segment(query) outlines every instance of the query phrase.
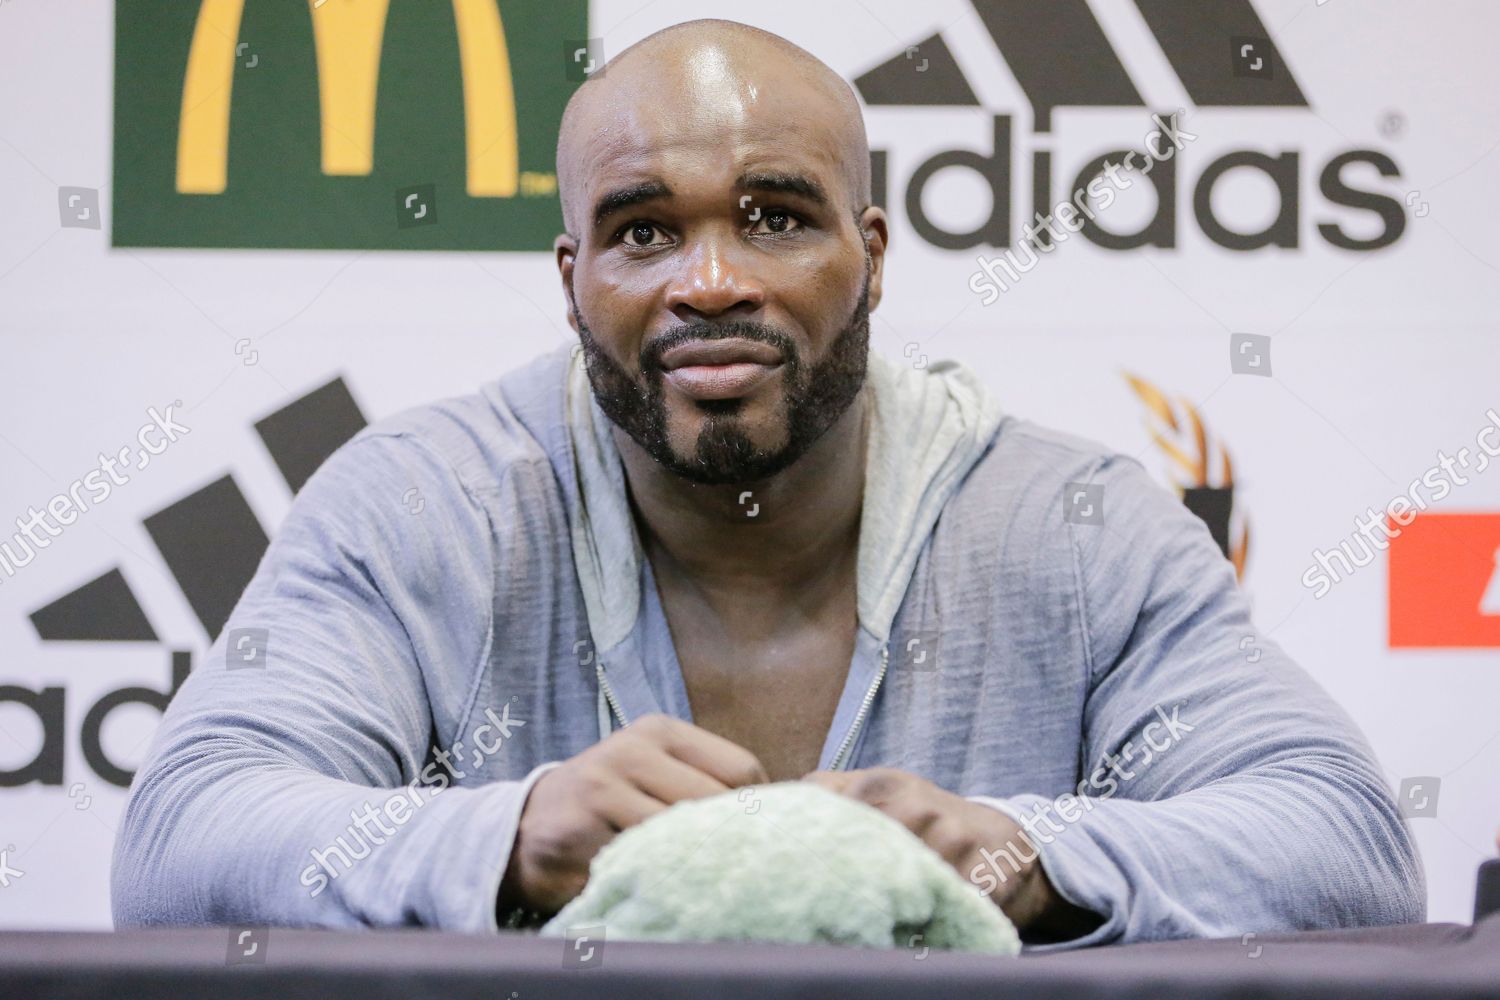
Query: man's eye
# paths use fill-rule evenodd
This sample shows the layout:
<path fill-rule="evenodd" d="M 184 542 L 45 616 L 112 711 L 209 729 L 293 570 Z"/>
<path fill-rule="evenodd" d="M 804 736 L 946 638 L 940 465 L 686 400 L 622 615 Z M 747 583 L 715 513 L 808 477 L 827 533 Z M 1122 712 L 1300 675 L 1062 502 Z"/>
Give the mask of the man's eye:
<path fill-rule="evenodd" d="M 776 233 L 791 232 L 802 226 L 801 222 L 784 210 L 769 209 L 764 212 L 759 220 L 755 222 L 752 232 L 759 233 L 763 232 Z"/>
<path fill-rule="evenodd" d="M 645 222 L 636 222 L 625 229 L 622 235 L 627 245 L 641 247 L 656 245 L 663 241 L 652 239 L 661 232 L 655 225 Z"/>

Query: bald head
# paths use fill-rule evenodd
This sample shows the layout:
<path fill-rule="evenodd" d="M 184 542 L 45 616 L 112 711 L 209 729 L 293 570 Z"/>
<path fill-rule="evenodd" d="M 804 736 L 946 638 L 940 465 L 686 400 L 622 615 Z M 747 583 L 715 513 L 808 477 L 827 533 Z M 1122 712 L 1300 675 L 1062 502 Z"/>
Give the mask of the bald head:
<path fill-rule="evenodd" d="M 734 21 L 701 19 L 668 27 L 630 46 L 589 78 L 573 95 L 562 118 L 557 153 L 557 172 L 565 227 L 570 234 L 580 235 L 589 225 L 591 179 L 621 156 L 649 154 L 648 144 L 678 140 L 725 141 L 724 156 L 734 156 L 734 138 L 798 142 L 818 137 L 842 182 L 839 195 L 854 214 L 870 204 L 869 150 L 860 105 L 846 81 L 816 57 L 778 35 Z"/>

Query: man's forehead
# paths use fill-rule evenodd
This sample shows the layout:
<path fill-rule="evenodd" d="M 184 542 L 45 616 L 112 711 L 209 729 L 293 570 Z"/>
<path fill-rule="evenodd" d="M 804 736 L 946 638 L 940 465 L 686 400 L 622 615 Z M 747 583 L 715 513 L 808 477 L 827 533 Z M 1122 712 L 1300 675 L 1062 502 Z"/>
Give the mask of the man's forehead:
<path fill-rule="evenodd" d="M 757 101 L 744 109 L 697 103 L 687 105 L 660 102 L 620 103 L 600 128 L 583 128 L 571 150 L 585 204 L 592 205 L 601 193 L 630 184 L 658 181 L 675 188 L 701 183 L 729 187 L 745 175 L 772 173 L 804 176 L 818 184 L 829 197 L 847 200 L 844 160 L 849 156 L 841 130 L 815 115 L 782 113 L 768 102 Z"/>
<path fill-rule="evenodd" d="M 654 179 L 727 183 L 749 172 L 789 172 L 815 175 L 825 187 L 836 182 L 842 155 L 826 129 L 820 130 L 800 121 L 782 121 L 764 128 L 748 123 L 740 126 L 704 127 L 674 123 L 663 129 L 623 127 L 584 142 L 590 149 L 580 151 L 581 178 L 590 193 L 621 183 Z"/>

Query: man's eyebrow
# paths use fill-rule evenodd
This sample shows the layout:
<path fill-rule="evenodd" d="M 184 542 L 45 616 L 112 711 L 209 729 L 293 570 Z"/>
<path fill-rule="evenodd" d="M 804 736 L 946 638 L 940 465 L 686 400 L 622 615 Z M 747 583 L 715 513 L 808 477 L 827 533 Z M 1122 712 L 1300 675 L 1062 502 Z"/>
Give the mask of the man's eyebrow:
<path fill-rule="evenodd" d="M 595 203 L 593 215 L 594 223 L 596 227 L 612 214 L 624 208 L 650 200 L 672 196 L 672 191 L 663 181 L 651 180 L 616 189 L 605 194 Z"/>
<path fill-rule="evenodd" d="M 823 187 L 815 180 L 804 175 L 785 172 L 772 171 L 770 172 L 752 172 L 741 175 L 736 181 L 736 186 L 743 190 L 752 190 L 799 195 L 824 208 L 830 203 Z"/>

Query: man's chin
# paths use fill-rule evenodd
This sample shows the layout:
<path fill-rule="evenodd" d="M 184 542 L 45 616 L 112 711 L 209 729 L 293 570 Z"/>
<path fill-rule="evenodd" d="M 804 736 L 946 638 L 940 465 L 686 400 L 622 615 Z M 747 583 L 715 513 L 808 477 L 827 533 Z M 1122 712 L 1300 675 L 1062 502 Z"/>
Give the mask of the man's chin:
<path fill-rule="evenodd" d="M 736 485 L 761 481 L 789 466 L 795 458 L 789 452 L 788 434 L 784 426 L 769 427 L 739 415 L 726 416 L 698 413 L 695 418 L 674 422 L 674 432 L 668 435 L 668 454 L 654 456 L 674 471 L 693 481 L 706 485 Z"/>
<path fill-rule="evenodd" d="M 793 463 L 793 459 L 783 454 L 761 454 L 750 460 L 715 461 L 697 457 L 684 461 L 675 458 L 672 463 L 664 463 L 675 474 L 681 478 L 701 486 L 749 488 L 765 482 Z"/>

